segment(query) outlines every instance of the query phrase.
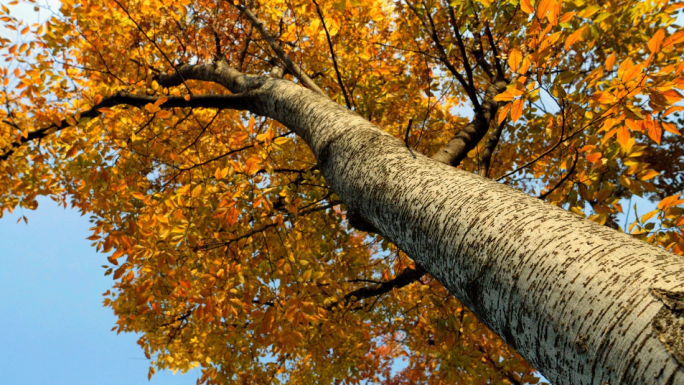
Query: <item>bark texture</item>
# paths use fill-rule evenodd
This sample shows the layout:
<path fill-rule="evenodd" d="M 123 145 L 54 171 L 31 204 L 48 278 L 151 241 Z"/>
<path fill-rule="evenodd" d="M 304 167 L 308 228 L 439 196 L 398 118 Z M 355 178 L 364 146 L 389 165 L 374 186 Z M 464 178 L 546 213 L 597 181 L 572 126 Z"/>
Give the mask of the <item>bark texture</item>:
<path fill-rule="evenodd" d="M 683 318 L 684 258 L 592 222 L 508 187 L 412 152 L 401 142 L 351 111 L 309 90 L 285 80 L 244 75 L 222 64 L 208 66 L 181 69 L 184 78 L 214 81 L 243 96 L 252 112 L 278 120 L 298 134 L 311 148 L 328 183 L 351 211 L 357 213 L 410 256 L 475 313 L 477 317 L 512 346 L 554 384 L 684 384 L 684 371 L 681 367 Z M 178 80 L 176 74 L 159 78 L 164 86 Z"/>

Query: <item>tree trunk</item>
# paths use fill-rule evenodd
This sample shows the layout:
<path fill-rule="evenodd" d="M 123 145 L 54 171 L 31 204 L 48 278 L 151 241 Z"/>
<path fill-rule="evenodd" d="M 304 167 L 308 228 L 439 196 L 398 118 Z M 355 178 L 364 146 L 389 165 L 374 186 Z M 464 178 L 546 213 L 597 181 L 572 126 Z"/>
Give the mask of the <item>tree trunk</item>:
<path fill-rule="evenodd" d="M 356 114 L 329 100 L 289 81 L 244 75 L 221 64 L 180 70 L 185 78 L 216 81 L 249 99 L 252 112 L 275 119 L 293 130 L 310 146 L 327 181 L 353 214 L 359 215 L 405 252 L 472 310 L 476 316 L 514 348 L 554 384 L 684 384 L 683 349 L 684 304 L 676 291 L 684 287 L 684 258 L 594 223 L 511 188 L 432 160 L 407 148 L 403 143 Z M 174 84 L 174 74 L 159 79 L 166 85 Z"/>

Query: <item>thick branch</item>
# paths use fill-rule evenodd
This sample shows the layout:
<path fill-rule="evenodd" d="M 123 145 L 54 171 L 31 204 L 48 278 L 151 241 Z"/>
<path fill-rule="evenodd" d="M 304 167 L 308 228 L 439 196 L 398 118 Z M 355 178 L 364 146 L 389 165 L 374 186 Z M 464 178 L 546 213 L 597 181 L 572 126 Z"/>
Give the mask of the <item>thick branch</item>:
<path fill-rule="evenodd" d="M 505 81 L 500 81 L 491 85 L 486 91 L 482 105 L 481 112 L 476 114 L 473 120 L 465 127 L 457 133 L 451 141 L 437 152 L 432 158 L 437 161 L 454 166 L 458 166 L 462 160 L 466 157 L 468 152 L 475 147 L 486 134 L 496 114 L 498 107 L 498 102 L 492 99 L 505 89 L 508 83 Z"/>
<path fill-rule="evenodd" d="M 484 177 L 488 177 L 492 155 L 500 139 L 503 129 L 508 121 L 505 118 L 498 126 L 485 146 L 480 164 L 478 174 Z"/>
<path fill-rule="evenodd" d="M 258 30 L 260 34 L 266 41 L 277 56 L 298 79 L 308 88 L 318 93 L 327 97 L 327 94 L 317 86 L 313 80 L 304 72 L 300 66 L 293 62 L 291 58 L 285 52 L 280 45 L 264 26 L 263 22 L 257 18 L 255 14 L 250 9 L 240 5 L 235 5 L 250 21 L 254 27 Z"/>
<path fill-rule="evenodd" d="M 364 287 L 353 291 L 345 295 L 342 300 L 345 305 L 351 302 L 382 295 L 391 291 L 395 288 L 399 289 L 417 281 L 427 273 L 424 270 L 418 266 L 414 268 L 407 268 L 400 272 L 394 279 L 384 282 L 378 284 L 373 287 Z M 336 302 L 327 307 L 330 309 L 340 303 Z"/>
<path fill-rule="evenodd" d="M 253 104 L 249 96 L 241 95 L 198 95 L 190 97 L 187 101 L 184 97 L 169 97 L 160 107 L 164 109 L 179 107 L 224 109 L 245 110 L 249 109 Z M 90 109 L 80 114 L 80 118 L 93 118 L 98 117 L 101 113 L 98 109 L 112 107 L 120 105 L 124 105 L 136 107 L 143 107 L 148 104 L 153 104 L 159 100 L 159 97 L 152 96 L 131 94 L 123 92 L 121 92 L 103 99 L 102 101 Z M 30 132 L 25 139 L 23 136 L 20 141 L 12 143 L 12 148 L 0 156 L 0 160 L 6 160 L 17 148 L 26 143 L 34 141 L 45 137 L 70 126 L 66 119 L 64 119 L 58 124 L 52 124 L 46 127 Z M 4 122 L 7 124 L 17 127 L 16 123 L 12 122 Z"/>
<path fill-rule="evenodd" d="M 495 64 L 497 71 L 497 79 L 504 79 L 505 73 L 501 64 L 501 60 L 500 60 L 498 51 L 497 44 L 488 25 L 485 26 L 485 31 L 491 46 Z"/>

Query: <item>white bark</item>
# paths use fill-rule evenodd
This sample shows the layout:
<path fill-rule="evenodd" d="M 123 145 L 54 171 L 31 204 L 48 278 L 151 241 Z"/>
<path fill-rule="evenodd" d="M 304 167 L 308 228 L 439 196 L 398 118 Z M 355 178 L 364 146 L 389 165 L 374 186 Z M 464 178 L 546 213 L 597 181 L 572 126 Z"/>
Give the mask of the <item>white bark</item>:
<path fill-rule="evenodd" d="M 277 120 L 296 132 L 311 148 L 328 183 L 345 203 L 349 211 L 364 218 L 432 275 L 554 384 L 684 384 L 684 370 L 680 369 L 684 303 L 672 292 L 684 289 L 684 258 L 594 223 L 508 187 L 435 161 L 411 151 L 401 142 L 356 114 L 313 92 L 285 80 L 243 76 L 220 65 L 213 69 L 209 66 L 187 70 L 184 77 L 217 81 L 236 93 L 241 91 L 253 104 L 250 111 Z M 173 84 L 172 75 L 164 83 Z"/>

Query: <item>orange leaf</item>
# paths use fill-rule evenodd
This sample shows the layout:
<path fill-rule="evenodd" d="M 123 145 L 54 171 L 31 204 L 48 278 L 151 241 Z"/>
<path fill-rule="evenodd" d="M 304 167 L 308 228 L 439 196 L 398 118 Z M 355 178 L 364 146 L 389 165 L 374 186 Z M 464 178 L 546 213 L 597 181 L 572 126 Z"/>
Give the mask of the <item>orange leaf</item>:
<path fill-rule="evenodd" d="M 674 205 L 674 204 L 677 200 L 679 198 L 680 194 L 676 194 L 676 195 L 669 196 L 663 199 L 657 206 L 659 209 L 663 210 L 670 207 Z"/>
<path fill-rule="evenodd" d="M 510 67 L 513 72 L 517 71 L 522 61 L 522 56 L 521 52 L 516 49 L 513 49 L 509 52 L 508 63 Z"/>
<path fill-rule="evenodd" d="M 583 32 L 586 27 L 583 26 L 568 37 L 565 42 L 565 50 L 568 51 L 573 44 L 581 38 Z"/>
<path fill-rule="evenodd" d="M 512 103 L 511 112 L 511 119 L 514 124 L 520 117 L 521 117 L 524 103 L 524 99 L 517 99 Z"/>
<path fill-rule="evenodd" d="M 239 213 L 237 208 L 235 207 L 233 207 L 229 209 L 227 217 L 228 224 L 231 225 L 235 224 L 237 221 L 238 215 Z"/>
<path fill-rule="evenodd" d="M 677 44 L 683 42 L 684 42 L 684 30 L 680 30 L 672 35 L 665 39 L 662 45 L 663 49 L 668 47 L 671 45 Z"/>
<path fill-rule="evenodd" d="M 659 175 L 659 174 L 656 170 L 648 169 L 650 170 L 645 170 L 641 172 L 636 177 L 640 180 L 648 180 L 653 178 Z"/>
<path fill-rule="evenodd" d="M 504 91 L 503 93 L 496 95 L 493 99 L 493 100 L 498 101 L 510 101 L 514 99 L 514 95 L 508 92 L 509 91 Z"/>
<path fill-rule="evenodd" d="M 647 131 L 647 135 L 658 144 L 660 144 L 661 139 L 662 135 L 662 130 L 659 124 L 655 121 L 647 120 L 646 125 Z"/>
<path fill-rule="evenodd" d="M 684 110 L 684 106 L 672 106 L 665 110 L 662 116 L 664 117 L 674 112 Z"/>
<path fill-rule="evenodd" d="M 648 47 L 651 53 L 656 53 L 660 51 L 665 34 L 665 33 L 664 29 L 660 28 L 649 41 L 648 43 Z"/>
<path fill-rule="evenodd" d="M 608 71 L 612 71 L 612 69 L 615 63 L 616 58 L 616 54 L 614 52 L 606 59 L 605 66 Z"/>
<path fill-rule="evenodd" d="M 542 0 L 538 7 L 536 15 L 539 20 L 541 20 L 551 9 L 554 5 L 555 4 L 554 0 Z"/>
<path fill-rule="evenodd" d="M 124 266 L 122 266 L 114 272 L 113 279 L 115 280 L 120 278 L 124 273 L 126 269 L 125 263 Z"/>
<path fill-rule="evenodd" d="M 621 80 L 625 83 L 626 83 L 634 79 L 642 72 L 643 68 L 641 64 L 637 65 L 635 65 L 625 70 L 625 71 L 621 77 Z"/>
<path fill-rule="evenodd" d="M 598 91 L 600 92 L 597 92 L 592 95 L 592 99 L 593 99 L 597 101 L 601 104 L 608 104 L 613 103 L 616 99 L 614 95 L 613 95 L 609 92 L 604 92 Z"/>
<path fill-rule="evenodd" d="M 245 171 L 248 175 L 252 175 L 256 174 L 257 171 L 259 171 L 259 164 L 260 162 L 258 158 L 252 157 L 248 159 L 245 165 Z"/>
<path fill-rule="evenodd" d="M 618 129 L 617 134 L 617 139 L 618 143 L 624 147 L 628 144 L 630 138 L 630 134 L 628 129 L 625 125 L 621 125 Z"/>
<path fill-rule="evenodd" d="M 510 109 L 511 109 L 511 103 L 507 103 L 501 110 L 499 113 L 498 118 L 498 124 L 501 124 L 508 114 Z"/>
<path fill-rule="evenodd" d="M 528 14 L 530 14 L 534 13 L 534 9 L 530 1 L 531 0 L 521 0 L 520 4 L 521 8 L 522 11 Z"/>
<path fill-rule="evenodd" d="M 160 98 L 154 103 L 154 106 L 159 106 L 166 102 L 169 99 L 165 96 L 164 96 Z"/>
<path fill-rule="evenodd" d="M 97 105 L 100 103 L 101 103 L 102 99 L 103 99 L 101 95 L 99 95 L 99 94 L 95 96 L 94 100 L 94 104 Z"/>
<path fill-rule="evenodd" d="M 667 131 L 675 135 L 681 135 L 681 134 L 678 130 L 674 124 L 666 122 L 662 122 L 662 120 L 660 123 L 666 131 Z"/>
<path fill-rule="evenodd" d="M 586 158 L 589 162 L 594 163 L 600 159 L 602 155 L 600 152 L 595 152 L 597 153 L 592 153 L 587 155 Z"/>
<path fill-rule="evenodd" d="M 253 134 L 253 130 L 255 123 L 255 119 L 253 115 L 252 115 L 249 120 L 248 125 L 248 130 L 250 134 Z"/>
<path fill-rule="evenodd" d="M 67 158 L 71 158 L 71 157 L 75 156 L 78 150 L 77 146 L 73 146 L 68 150 L 66 154 Z"/>
<path fill-rule="evenodd" d="M 172 112 L 168 110 L 162 110 L 157 113 L 156 116 L 161 119 L 166 119 L 172 116 Z"/>

